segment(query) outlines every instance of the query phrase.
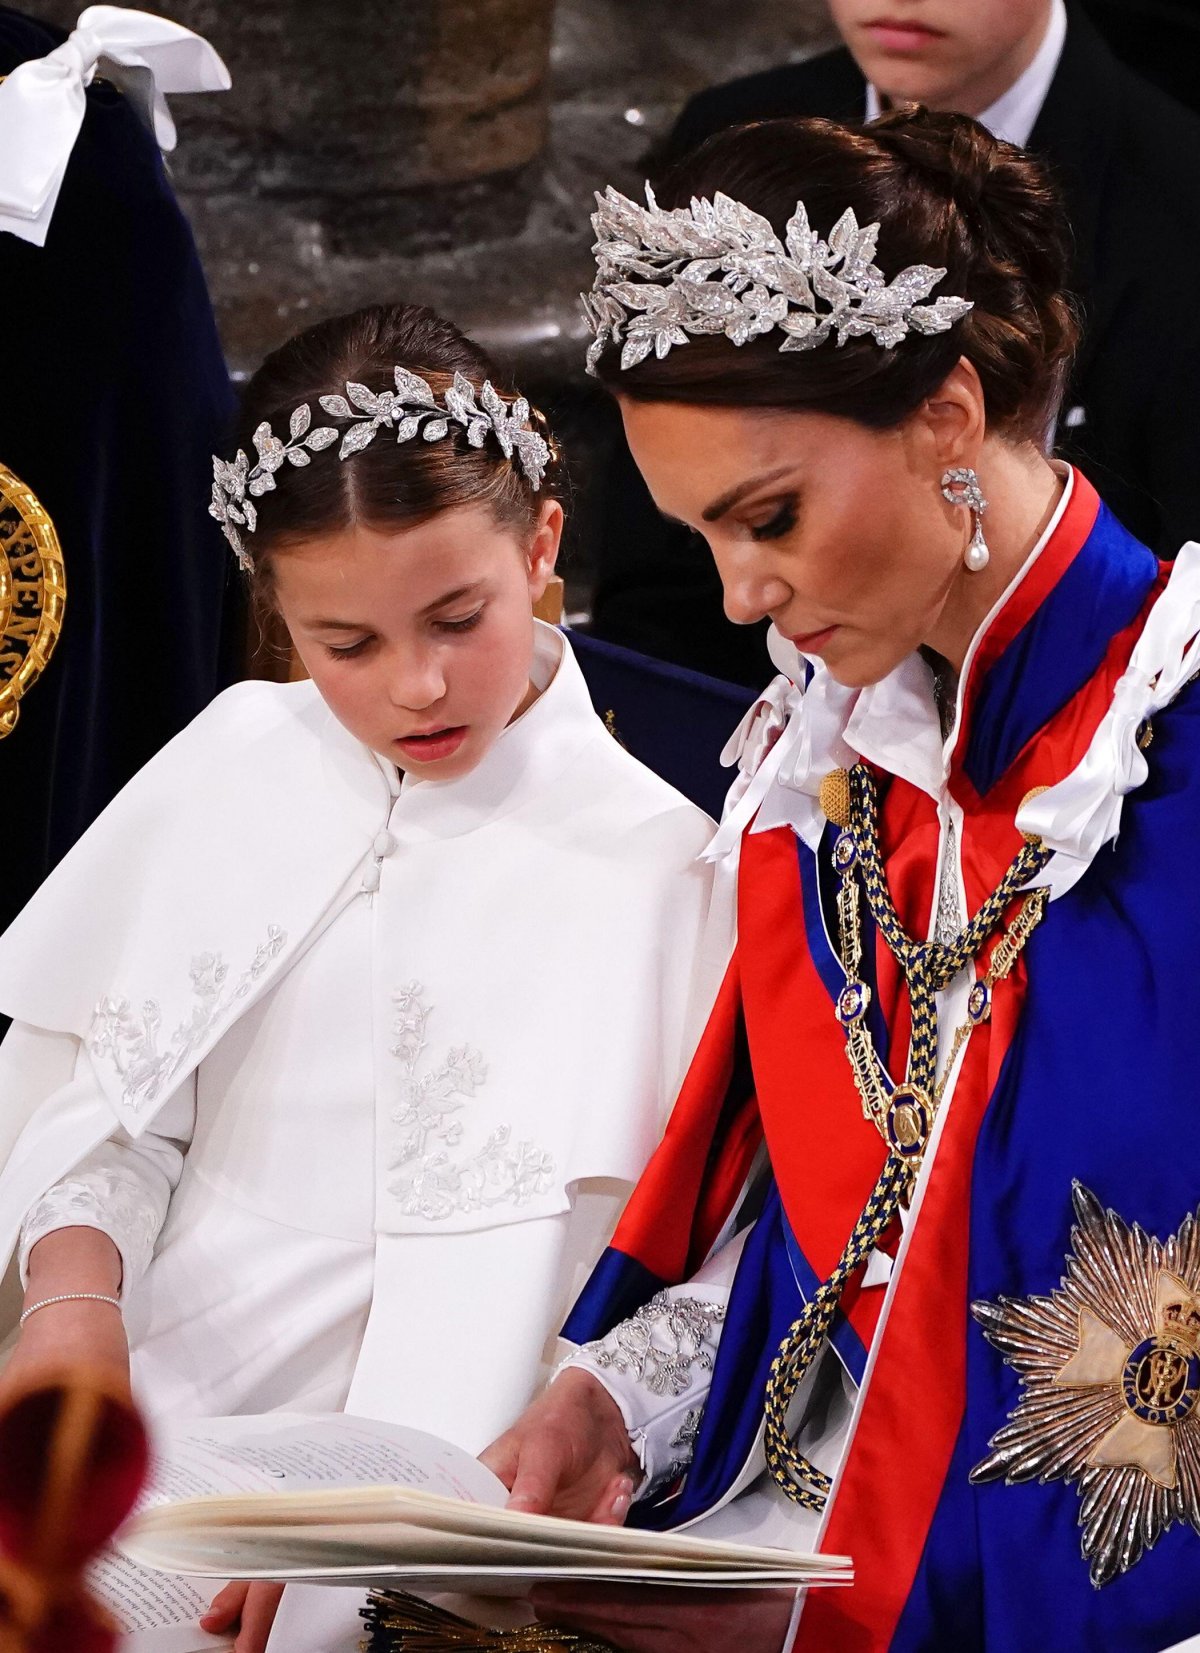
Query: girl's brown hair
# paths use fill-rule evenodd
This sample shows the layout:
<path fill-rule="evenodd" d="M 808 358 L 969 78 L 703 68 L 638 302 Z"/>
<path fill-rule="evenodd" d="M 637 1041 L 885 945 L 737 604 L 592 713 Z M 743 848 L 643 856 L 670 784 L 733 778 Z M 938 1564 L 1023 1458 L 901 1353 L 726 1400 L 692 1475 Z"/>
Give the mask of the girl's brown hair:
<path fill-rule="evenodd" d="M 597 373 L 614 393 L 641 400 L 818 410 L 880 429 L 898 424 L 936 390 L 961 356 L 972 362 L 980 376 L 991 428 L 1017 439 L 1043 440 L 1057 413 L 1079 334 L 1075 311 L 1067 291 L 1070 254 L 1066 222 L 1057 194 L 1039 163 L 965 116 L 913 109 L 889 113 L 873 122 L 844 125 L 821 119 L 778 120 L 741 127 L 714 137 L 668 172 L 657 192 L 660 207 L 671 208 L 722 191 L 769 219 L 780 237 L 800 198 L 814 227 L 826 236 L 848 206 L 861 224 L 880 223 L 878 262 L 889 279 L 909 264 L 943 265 L 948 273 L 933 293 L 969 298 L 975 307 L 946 333 L 926 337 L 913 332 L 889 350 L 867 337 L 827 342 L 808 352 L 780 354 L 777 329 L 738 348 L 721 336 L 695 336 L 660 360 L 652 356 L 628 371 L 619 368 L 619 347 L 605 349 Z"/>
<path fill-rule="evenodd" d="M 257 499 L 257 531 L 244 537 L 259 588 L 269 583 L 272 553 L 362 523 L 377 529 L 406 529 L 451 508 L 486 505 L 499 525 L 533 533 L 544 500 L 555 497 L 557 449 L 543 428 L 554 457 L 538 492 L 489 433 L 481 447 L 470 446 L 464 428 L 451 422 L 449 435 L 429 443 L 416 437 L 400 444 L 385 426 L 365 449 L 339 461 L 335 447 L 316 454 L 306 467 L 283 466 L 276 489 Z M 285 438 L 291 411 L 309 403 L 316 423 L 338 426 L 340 421 L 319 407 L 319 396 L 345 393 L 346 383 L 359 383 L 376 392 L 394 389 L 393 367 L 400 365 L 424 377 L 440 401 L 459 371 L 479 390 L 488 379 L 508 402 L 514 398 L 486 353 L 430 308 L 417 305 L 379 305 L 323 321 L 297 335 L 267 357 L 244 389 L 236 445 L 251 453 L 253 432 L 264 421 Z"/>

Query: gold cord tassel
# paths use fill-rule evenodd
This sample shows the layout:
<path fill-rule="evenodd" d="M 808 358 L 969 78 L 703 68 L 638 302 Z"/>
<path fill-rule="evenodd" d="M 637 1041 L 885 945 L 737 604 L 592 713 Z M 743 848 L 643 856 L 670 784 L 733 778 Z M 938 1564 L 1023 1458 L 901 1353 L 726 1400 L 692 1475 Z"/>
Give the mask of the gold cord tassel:
<path fill-rule="evenodd" d="M 482 1653 L 614 1653 L 608 1644 L 543 1625 L 532 1625 L 510 1630 L 489 1630 L 405 1592 L 372 1592 L 363 1614 L 369 1633 L 359 1645 L 363 1653 Z"/>

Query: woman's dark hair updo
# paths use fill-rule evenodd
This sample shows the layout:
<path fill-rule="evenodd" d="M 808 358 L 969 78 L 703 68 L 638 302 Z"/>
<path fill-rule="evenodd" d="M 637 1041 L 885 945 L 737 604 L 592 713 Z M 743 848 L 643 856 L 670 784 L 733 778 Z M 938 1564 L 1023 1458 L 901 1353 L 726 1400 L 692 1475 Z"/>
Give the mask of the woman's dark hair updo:
<path fill-rule="evenodd" d="M 737 348 L 722 336 L 691 336 L 688 343 L 622 372 L 619 347 L 608 346 L 597 365 L 600 378 L 613 391 L 633 399 L 820 411 L 881 429 L 900 423 L 941 384 L 961 356 L 971 361 L 980 375 L 990 427 L 1010 437 L 1043 441 L 1057 413 L 1078 337 L 1075 309 L 1067 291 L 1071 249 L 1063 210 L 1047 174 L 1027 153 L 994 138 L 970 117 L 909 109 L 848 126 L 817 118 L 777 120 L 745 126 L 715 136 L 671 169 L 656 192 L 660 207 L 672 208 L 721 191 L 767 218 L 780 238 L 800 199 L 816 232 L 826 238 L 848 206 L 861 224 L 880 223 L 877 261 L 888 280 L 909 265 L 945 266 L 947 274 L 931 294 L 969 298 L 975 307 L 945 333 L 927 336 L 912 331 L 890 350 L 869 336 L 827 341 L 809 351 L 780 353 L 783 335 L 777 328 Z"/>
<path fill-rule="evenodd" d="M 556 497 L 557 449 L 544 425 L 540 427 L 551 448 L 551 464 L 537 492 L 489 432 L 481 446 L 470 446 L 465 429 L 452 421 L 447 436 L 430 442 L 417 437 L 398 444 L 395 430 L 383 425 L 370 445 L 340 461 L 336 446 L 314 454 L 309 465 L 281 467 L 275 489 L 257 499 L 257 528 L 244 536 L 257 582 L 269 581 L 271 552 L 363 523 L 377 529 L 409 529 L 452 507 L 487 506 L 498 525 L 532 532 L 545 499 Z M 318 397 L 346 393 L 346 383 L 359 383 L 376 392 L 395 389 L 394 366 L 403 366 L 426 380 L 440 402 L 459 371 L 479 390 L 488 379 L 508 402 L 515 396 L 484 351 L 432 310 L 420 305 L 377 305 L 321 322 L 300 333 L 269 355 L 245 387 L 234 443 L 254 459 L 253 432 L 264 421 L 286 442 L 291 411 L 307 402 L 315 423 L 341 428 L 345 422 L 321 409 Z"/>

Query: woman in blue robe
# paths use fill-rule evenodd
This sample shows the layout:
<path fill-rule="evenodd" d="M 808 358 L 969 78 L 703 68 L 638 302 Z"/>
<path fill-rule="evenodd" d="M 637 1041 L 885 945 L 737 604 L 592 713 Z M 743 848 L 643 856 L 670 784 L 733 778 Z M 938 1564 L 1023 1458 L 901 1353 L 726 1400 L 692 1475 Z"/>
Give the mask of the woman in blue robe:
<path fill-rule="evenodd" d="M 713 139 L 643 208 L 611 191 L 599 201 L 591 363 L 618 398 L 631 448 L 660 508 L 707 536 L 733 620 L 770 619 L 778 677 L 745 720 L 728 754 L 740 769 L 711 855 L 737 887 L 738 951 L 665 1138 L 566 1331 L 581 1348 L 490 1457 L 520 1506 L 851 1555 L 855 1582 L 733 1627 L 725 1615 L 577 1607 L 572 1621 L 632 1650 L 794 1647 L 804 1653 L 1105 1647 L 1160 1653 L 1200 1630 L 1200 1180 L 1193 1048 L 1200 1004 L 1193 954 L 1200 904 L 1194 847 L 1200 812 L 1200 545 L 1186 545 L 1168 571 L 1110 515 L 1084 476 L 1052 459 L 1054 420 L 1078 329 L 1064 285 L 1066 231 L 1051 187 L 1034 162 L 964 118 L 910 111 L 852 129 L 818 121 L 764 123 Z"/>

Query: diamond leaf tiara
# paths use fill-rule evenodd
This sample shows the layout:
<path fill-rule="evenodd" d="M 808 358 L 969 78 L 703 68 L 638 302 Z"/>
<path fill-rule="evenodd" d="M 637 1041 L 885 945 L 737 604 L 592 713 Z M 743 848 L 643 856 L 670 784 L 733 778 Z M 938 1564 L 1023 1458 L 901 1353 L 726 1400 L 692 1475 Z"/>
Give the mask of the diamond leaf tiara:
<path fill-rule="evenodd" d="M 825 242 L 811 228 L 804 202 L 798 202 L 781 241 L 766 218 L 724 194 L 692 199 L 689 208 L 661 209 L 648 183 L 644 208 L 611 187 L 596 196 L 594 253 L 598 268 L 592 292 L 581 297 L 593 339 L 586 361 L 591 374 L 608 343 L 621 343 L 620 369 L 629 370 L 653 352 L 660 359 L 695 335 L 723 335 L 737 346 L 777 328 L 786 334 L 781 351 L 810 351 L 835 333 L 839 347 L 849 338 L 868 335 L 890 350 L 912 330 L 926 335 L 945 331 L 973 307 L 972 301 L 946 295 L 925 303 L 947 270 L 925 265 L 909 266 L 889 282 L 874 262 L 880 225 L 859 226 L 854 210 L 847 208 Z"/>
<path fill-rule="evenodd" d="M 277 487 L 276 474 L 288 463 L 301 468 L 311 462 L 312 454 L 332 446 L 342 436 L 337 458 L 342 461 L 368 446 L 382 428 L 395 429 L 396 441 L 402 443 L 419 435 L 428 443 L 446 437 L 453 424 L 464 429 L 470 446 L 480 448 L 491 433 L 506 458 L 520 469 L 535 492 L 539 489 L 551 456 L 550 444 L 530 423 L 531 409 L 527 399 L 519 396 L 509 405 L 488 380 L 479 390 L 459 371 L 440 403 L 426 379 L 399 364 L 392 369 L 396 389 L 374 392 L 360 383 L 347 382 L 344 394 L 321 395 L 317 401 L 330 417 L 349 422 L 341 428 L 313 425 L 311 404 L 302 404 L 290 414 L 287 442 L 276 436 L 265 421 L 252 434 L 258 461 L 253 466 L 243 449 L 232 462 L 213 456 L 214 481 L 209 513 L 218 521 L 244 572 L 254 568 L 242 535 L 255 532 L 258 523 L 255 499 Z"/>

